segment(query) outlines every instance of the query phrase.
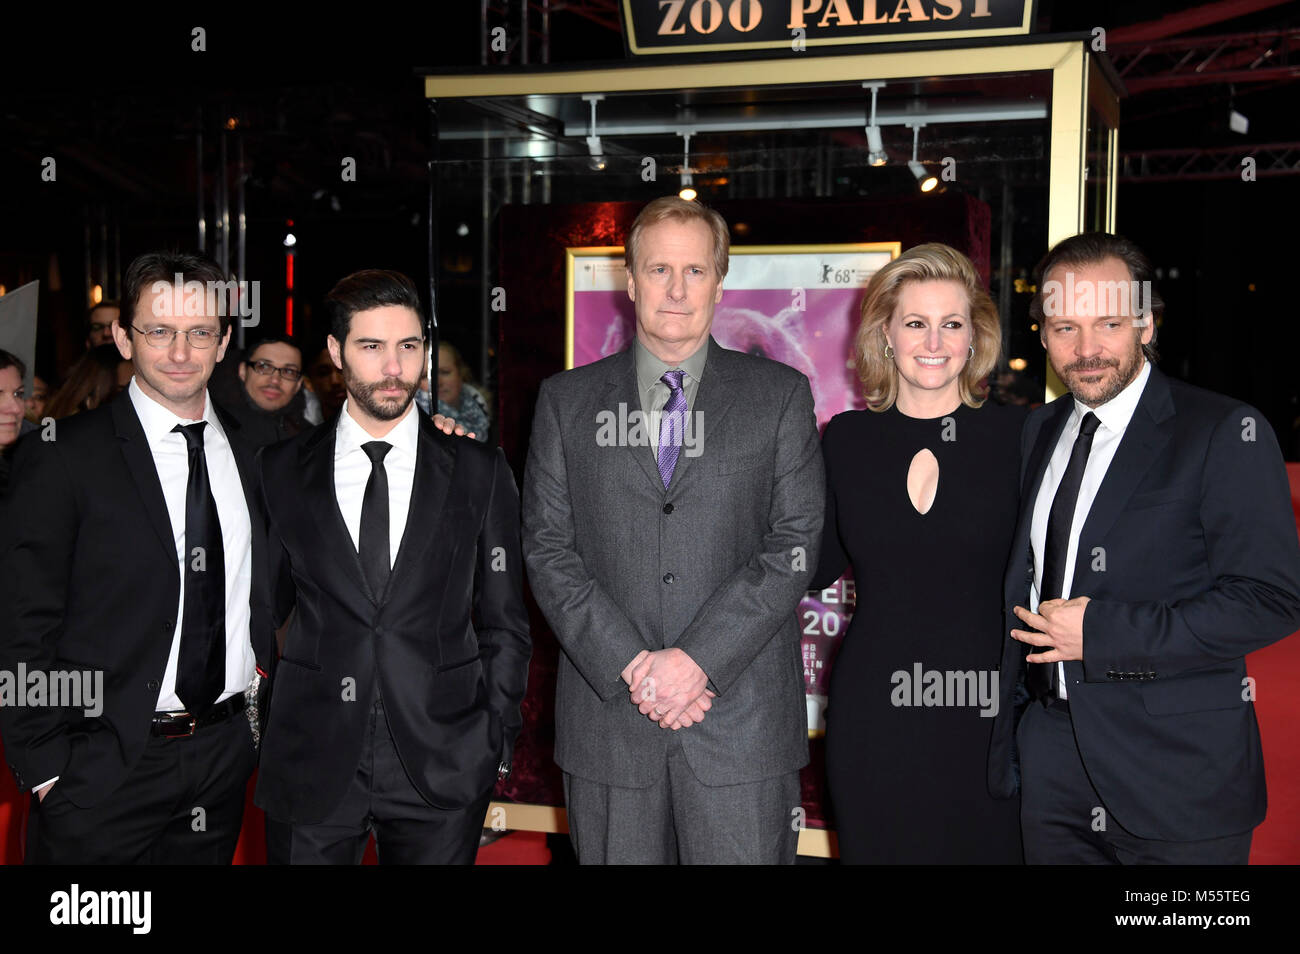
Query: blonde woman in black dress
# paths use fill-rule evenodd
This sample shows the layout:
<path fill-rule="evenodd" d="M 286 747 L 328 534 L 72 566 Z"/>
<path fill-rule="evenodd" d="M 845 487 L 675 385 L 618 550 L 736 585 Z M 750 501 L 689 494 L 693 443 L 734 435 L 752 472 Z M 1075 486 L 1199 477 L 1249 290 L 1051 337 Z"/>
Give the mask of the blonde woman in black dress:
<path fill-rule="evenodd" d="M 997 668 L 1005 631 L 1001 601 L 1003 574 L 1017 515 L 1020 434 L 1024 409 L 986 404 L 978 385 L 995 367 L 1001 347 L 999 317 L 970 260 L 947 245 L 927 244 L 913 248 L 877 272 L 866 289 L 854 355 L 869 409 L 842 413 L 827 424 L 822 443 L 828 485 L 822 552 L 813 588 L 827 587 L 852 565 L 859 602 L 832 668 L 826 717 L 828 791 L 842 860 L 849 863 L 1018 863 L 1022 860 L 1017 800 L 994 800 L 986 789 L 986 756 L 997 703 Z"/>

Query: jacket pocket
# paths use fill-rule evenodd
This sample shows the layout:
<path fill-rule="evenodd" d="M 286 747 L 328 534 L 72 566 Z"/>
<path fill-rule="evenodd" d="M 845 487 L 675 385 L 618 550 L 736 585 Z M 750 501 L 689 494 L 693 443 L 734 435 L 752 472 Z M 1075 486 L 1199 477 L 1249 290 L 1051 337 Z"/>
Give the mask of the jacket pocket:
<path fill-rule="evenodd" d="M 1148 713 L 1154 715 L 1165 715 L 1204 711 L 1235 709 L 1246 704 L 1242 697 L 1242 676 L 1235 671 L 1223 670 L 1193 674 L 1170 679 L 1147 682 L 1141 685 L 1143 703 Z"/>

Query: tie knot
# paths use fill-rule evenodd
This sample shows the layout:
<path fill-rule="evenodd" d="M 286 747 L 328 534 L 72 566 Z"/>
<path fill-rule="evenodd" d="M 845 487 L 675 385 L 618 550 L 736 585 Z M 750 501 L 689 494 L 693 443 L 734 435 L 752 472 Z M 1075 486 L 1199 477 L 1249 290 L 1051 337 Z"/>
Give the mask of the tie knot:
<path fill-rule="evenodd" d="M 189 450 L 203 449 L 204 443 L 203 435 L 207 422 L 200 421 L 186 425 L 178 424 L 172 428 L 173 432 L 181 433 L 186 440 Z"/>
<path fill-rule="evenodd" d="M 1086 436 L 1092 436 L 1099 427 L 1100 422 L 1095 413 L 1090 412 L 1084 416 L 1081 423 L 1080 430 L 1080 434 Z"/>
<path fill-rule="evenodd" d="M 660 378 L 672 391 L 681 390 L 683 378 L 685 373 L 681 368 L 668 371 Z"/>
<path fill-rule="evenodd" d="M 385 456 L 392 447 L 390 443 L 382 441 L 371 441 L 360 445 L 373 464 L 381 464 Z"/>

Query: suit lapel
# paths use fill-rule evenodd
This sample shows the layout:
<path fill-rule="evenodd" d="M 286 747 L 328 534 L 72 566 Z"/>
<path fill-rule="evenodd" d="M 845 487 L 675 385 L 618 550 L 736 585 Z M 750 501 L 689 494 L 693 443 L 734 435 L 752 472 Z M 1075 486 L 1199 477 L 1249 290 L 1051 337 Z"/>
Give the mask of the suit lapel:
<path fill-rule="evenodd" d="M 1088 565 L 1083 547 L 1090 547 L 1103 539 L 1143 477 L 1170 439 L 1169 429 L 1164 423 L 1175 415 L 1167 379 L 1153 365 L 1146 385 L 1096 495 L 1079 536 L 1079 555 L 1076 560 L 1071 594 L 1076 594 L 1082 568 Z"/>
<path fill-rule="evenodd" d="M 405 568 L 409 564 L 419 565 L 427 551 L 439 536 L 434 529 L 447 526 L 441 519 L 456 463 L 456 441 L 443 435 L 428 417 L 417 410 L 419 425 L 415 471 L 410 504 L 403 534 L 385 593 L 386 598 L 399 574 L 411 572 Z"/>
<path fill-rule="evenodd" d="M 695 406 L 687 408 L 693 422 L 692 427 L 698 429 L 692 431 L 695 440 L 700 441 L 699 448 L 703 451 L 706 435 L 699 430 L 720 434 L 722 422 L 734 402 L 736 390 L 732 385 L 730 355 L 710 336 L 707 343 L 707 357 L 696 394 Z M 701 455 L 689 457 L 684 446 L 678 459 L 669 488 L 671 490 L 679 486 Z"/>
<path fill-rule="evenodd" d="M 250 588 L 250 606 L 253 611 L 250 638 L 258 664 L 272 667 L 274 657 L 274 636 L 270 627 L 259 625 L 259 611 L 270 613 L 270 582 L 267 578 L 268 557 L 265 532 L 266 520 L 261 496 L 255 451 L 239 434 L 240 425 L 237 419 L 214 401 L 213 407 L 224 431 L 239 473 L 251 527 L 252 578 Z"/>
<path fill-rule="evenodd" d="M 616 420 L 629 419 L 634 411 L 640 416 L 642 406 L 635 366 L 634 348 L 630 345 L 611 366 L 599 410 L 611 412 Z M 618 452 L 630 455 L 640 468 L 646 479 L 653 482 L 658 489 L 662 491 L 663 485 L 655 463 L 653 449 L 648 443 L 629 441 L 619 441 Z M 643 421 L 643 426 L 649 428 L 649 421 Z M 620 408 L 626 408 L 624 412 L 620 414 Z"/>
<path fill-rule="evenodd" d="M 1020 604 L 1029 588 L 1026 578 L 1027 572 L 1032 575 L 1033 565 L 1031 533 L 1034 510 L 1049 461 L 1069 418 L 1074 399 L 1068 394 L 1053 402 L 1054 412 L 1048 415 L 1039 430 L 1022 474 L 1019 514 L 1013 545 L 1012 557 L 1007 570 L 1007 600 Z M 1016 563 L 1015 554 L 1024 555 L 1026 564 Z"/>
<path fill-rule="evenodd" d="M 256 467 L 252 452 L 239 434 L 240 424 L 230 413 L 214 402 L 213 407 L 224 431 L 239 473 L 250 518 L 256 515 L 259 509 L 257 505 L 258 499 L 256 477 Z"/>
<path fill-rule="evenodd" d="M 124 393 L 110 403 L 116 435 L 121 442 L 121 450 L 151 524 L 169 559 L 174 561 L 177 557 L 176 542 L 160 480 L 148 441 L 129 395 Z"/>
<path fill-rule="evenodd" d="M 378 605 L 380 600 L 372 592 L 365 577 L 357 551 L 340 510 L 335 490 L 334 475 L 334 461 L 338 416 L 338 411 L 332 420 L 319 428 L 301 448 L 300 457 L 305 506 L 316 526 L 322 542 L 323 557 L 331 558 L 356 591 L 362 594 L 373 604 Z"/>

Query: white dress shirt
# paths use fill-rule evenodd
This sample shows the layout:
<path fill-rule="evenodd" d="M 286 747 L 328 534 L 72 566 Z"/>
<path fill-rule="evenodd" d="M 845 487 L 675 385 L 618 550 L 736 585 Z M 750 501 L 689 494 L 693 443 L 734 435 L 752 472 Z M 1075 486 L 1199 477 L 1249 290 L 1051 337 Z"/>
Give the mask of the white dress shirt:
<path fill-rule="evenodd" d="M 203 420 L 209 425 L 203 430 L 206 465 L 222 531 L 224 566 L 226 645 L 226 678 L 218 702 L 245 691 L 252 681 L 257 661 L 251 644 L 250 620 L 251 556 L 251 524 L 243 486 L 232 451 L 208 396 L 205 392 Z M 186 501 L 189 472 L 188 442 L 183 434 L 171 431 L 176 425 L 196 423 L 180 418 L 145 394 L 133 376 L 127 390 L 146 437 L 162 490 L 174 541 L 180 585 L 173 635 L 155 711 L 185 711 L 176 691 L 176 684 L 185 592 L 185 568 L 190 556 L 185 540 Z M 32 787 L 35 791 L 56 780 L 58 776 Z"/>
<path fill-rule="evenodd" d="M 1078 539 L 1096 496 L 1136 408 L 1150 375 L 1150 363 L 1144 359 L 1142 368 L 1136 378 L 1111 400 L 1095 408 L 1090 408 L 1076 399 L 1072 413 L 1049 461 L 1035 504 L 1031 526 L 1031 542 L 1034 560 L 1034 577 L 1030 597 L 1030 610 L 1037 613 L 1039 605 L 1047 524 L 1057 488 L 1066 470 L 1084 417 L 1091 412 L 1099 419 L 1087 460 L 1070 530 L 1061 598 L 1069 600 L 1076 562 Z M 1057 692 L 1061 699 L 1068 698 L 1064 667 L 1064 663 L 1057 663 Z M 1045 651 L 1030 646 L 1031 652 Z"/>
<path fill-rule="evenodd" d="M 256 664 L 250 636 L 250 594 L 252 567 L 250 518 L 242 482 L 229 442 L 214 411 L 210 395 L 205 393 L 203 419 L 204 451 L 211 489 L 221 526 L 225 576 L 226 680 L 218 702 L 245 691 L 252 681 Z M 183 711 L 185 707 L 175 691 L 183 619 L 185 567 L 190 557 L 185 541 L 186 499 L 189 474 L 188 442 L 183 434 L 171 430 L 178 424 L 196 423 L 179 417 L 148 396 L 133 377 L 127 390 L 148 441 L 165 500 L 177 554 L 177 567 L 181 582 L 174 633 L 157 704 L 157 711 Z"/>
<path fill-rule="evenodd" d="M 334 487 L 339 508 L 354 545 L 359 550 L 361 512 L 365 488 L 372 471 L 372 462 L 362 447 L 364 443 L 381 440 L 392 445 L 383 460 L 388 481 L 389 503 L 390 569 L 397 556 L 406 524 L 413 490 L 419 431 L 419 418 L 413 401 L 397 425 L 384 438 L 374 438 L 365 431 L 350 414 L 350 399 L 345 401 L 337 424 L 334 459 Z"/>

